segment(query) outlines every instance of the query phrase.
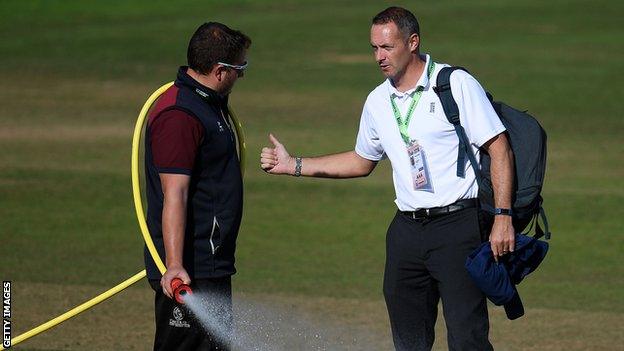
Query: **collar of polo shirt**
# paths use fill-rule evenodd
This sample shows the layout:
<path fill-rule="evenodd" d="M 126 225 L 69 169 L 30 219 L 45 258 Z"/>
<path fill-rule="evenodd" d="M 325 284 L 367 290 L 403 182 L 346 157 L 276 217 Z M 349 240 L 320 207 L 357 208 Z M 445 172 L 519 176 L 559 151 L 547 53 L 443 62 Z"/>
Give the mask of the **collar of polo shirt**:
<path fill-rule="evenodd" d="M 402 99 L 408 96 L 412 96 L 418 87 L 423 87 L 423 90 L 427 88 L 429 84 L 429 78 L 427 74 L 427 69 L 431 60 L 430 55 L 426 54 L 425 55 L 421 55 L 421 57 L 425 62 L 424 70 L 419 79 L 415 87 L 404 92 L 401 92 L 396 89 L 390 79 L 389 84 L 390 95 L 397 98 Z"/>

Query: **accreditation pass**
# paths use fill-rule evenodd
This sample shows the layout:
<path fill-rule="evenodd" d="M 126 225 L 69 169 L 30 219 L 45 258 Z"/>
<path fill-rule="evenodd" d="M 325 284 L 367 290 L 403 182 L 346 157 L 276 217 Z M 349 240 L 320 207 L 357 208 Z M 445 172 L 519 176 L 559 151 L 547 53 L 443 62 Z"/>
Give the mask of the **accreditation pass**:
<path fill-rule="evenodd" d="M 421 191 L 434 192 L 429 171 L 425 153 L 422 147 L 417 140 L 411 140 L 409 144 L 406 145 L 408 155 L 410 162 L 410 167 L 414 190 Z"/>

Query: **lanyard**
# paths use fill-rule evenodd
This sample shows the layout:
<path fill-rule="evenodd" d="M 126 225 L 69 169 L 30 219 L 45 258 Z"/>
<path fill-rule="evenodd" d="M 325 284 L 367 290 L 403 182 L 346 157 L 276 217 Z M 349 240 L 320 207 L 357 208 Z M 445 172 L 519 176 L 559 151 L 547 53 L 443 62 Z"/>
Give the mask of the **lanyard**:
<path fill-rule="evenodd" d="M 408 128 L 413 112 L 419 101 L 421 97 L 424 87 L 418 86 L 412 98 L 412 101 L 409 107 L 406 115 L 404 121 L 402 118 L 399 109 L 391 96 L 390 99 L 395 118 L 397 122 L 401 136 L 403 140 L 406 144 L 410 144 L 410 139 L 408 133 Z M 430 77 L 434 67 L 434 63 L 431 59 L 427 71 L 427 77 Z"/>

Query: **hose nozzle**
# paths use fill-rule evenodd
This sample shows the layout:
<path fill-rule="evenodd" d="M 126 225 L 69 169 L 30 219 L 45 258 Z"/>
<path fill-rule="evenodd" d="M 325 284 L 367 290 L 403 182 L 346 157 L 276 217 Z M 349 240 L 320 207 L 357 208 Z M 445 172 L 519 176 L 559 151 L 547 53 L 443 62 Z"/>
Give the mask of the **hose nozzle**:
<path fill-rule="evenodd" d="M 189 285 L 184 284 L 182 280 L 178 278 L 174 278 L 171 282 L 171 287 L 173 291 L 173 294 L 176 301 L 181 304 L 184 304 L 184 298 L 187 296 L 192 294 L 192 291 Z"/>

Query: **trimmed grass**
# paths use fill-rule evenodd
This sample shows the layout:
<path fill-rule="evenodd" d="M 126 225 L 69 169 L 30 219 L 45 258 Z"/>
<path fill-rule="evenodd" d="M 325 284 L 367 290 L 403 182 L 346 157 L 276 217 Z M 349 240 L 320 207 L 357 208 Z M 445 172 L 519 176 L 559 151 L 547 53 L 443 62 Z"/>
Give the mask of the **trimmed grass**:
<path fill-rule="evenodd" d="M 235 292 L 234 297 L 234 309 L 237 316 L 235 325 L 244 337 L 241 343 L 249 345 L 249 341 L 254 341 L 254 345 L 272 350 L 359 350 L 372 351 L 392 349 L 389 324 L 382 300 L 374 300 L 286 294 L 261 294 Z M 154 329 L 151 291 L 144 281 L 122 292 L 110 301 L 99 305 L 51 330 L 15 347 L 16 350 L 150 350 Z M 515 321 L 507 321 L 503 308 L 491 308 L 491 340 L 496 350 L 612 350 L 623 341 L 621 333 L 614 326 L 624 324 L 624 317 L 621 313 L 577 311 L 555 309 L 527 308 L 525 317 Z M 33 325 L 50 316 L 59 314 L 83 301 L 84 297 L 100 293 L 99 287 L 77 284 L 70 286 L 62 284 L 33 283 L 29 288 L 30 301 L 16 300 L 14 308 L 22 312 L 14 317 L 14 328 L 23 329 L 25 325 Z M 442 310 L 439 310 L 434 350 L 446 350 L 446 335 Z M 52 305 L 45 300 L 56 301 Z"/>

